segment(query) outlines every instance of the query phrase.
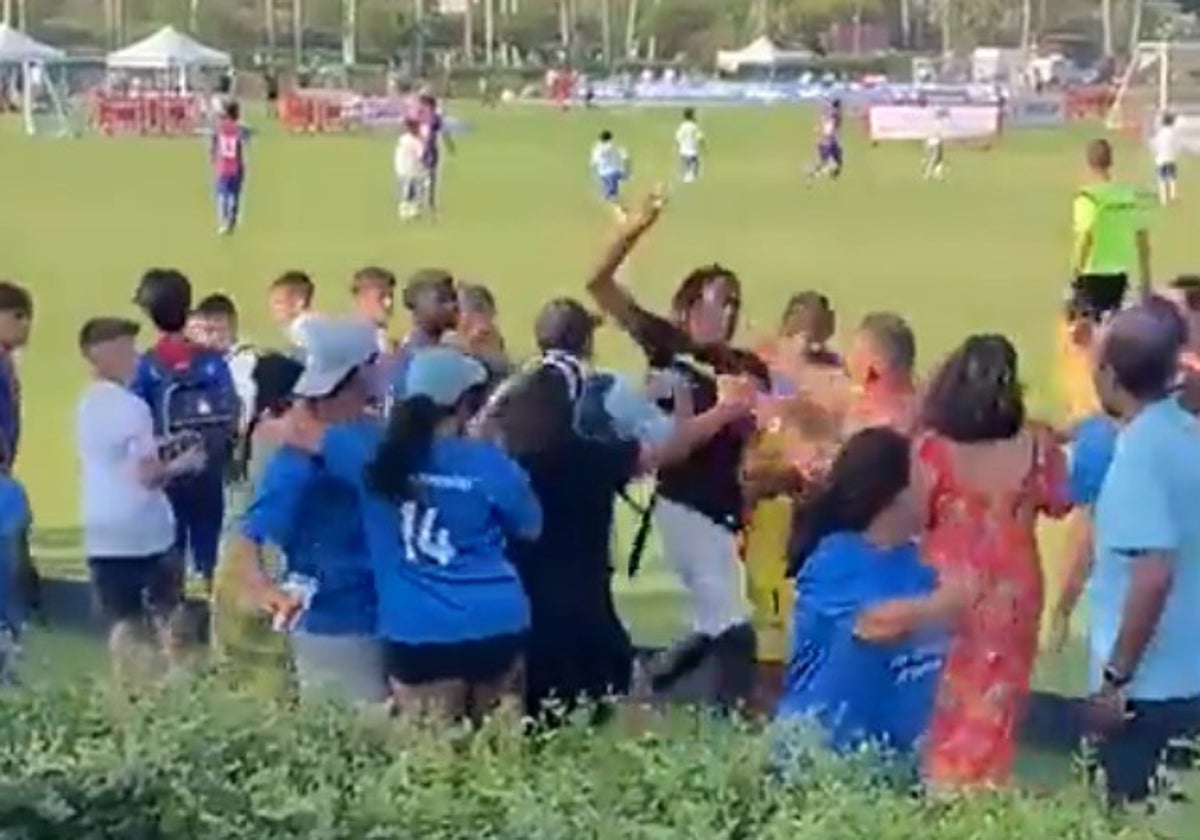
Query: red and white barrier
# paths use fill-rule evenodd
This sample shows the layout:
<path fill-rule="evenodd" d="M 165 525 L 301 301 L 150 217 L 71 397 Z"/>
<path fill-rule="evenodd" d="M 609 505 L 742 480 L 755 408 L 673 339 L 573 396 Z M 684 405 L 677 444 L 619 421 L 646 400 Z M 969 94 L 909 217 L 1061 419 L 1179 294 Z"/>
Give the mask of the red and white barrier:
<path fill-rule="evenodd" d="M 889 104 L 872 106 L 868 113 L 868 125 L 869 137 L 873 143 L 893 141 L 922 141 L 932 136 L 939 136 L 947 142 L 990 142 L 1000 135 L 1003 125 L 1002 105 L 965 103 L 950 105 Z"/>
<path fill-rule="evenodd" d="M 1006 102 L 1005 125 L 1014 128 L 1047 128 L 1065 125 L 1068 121 L 1068 111 L 1067 96 L 1063 94 L 1043 94 L 1039 95 L 1019 95 Z"/>

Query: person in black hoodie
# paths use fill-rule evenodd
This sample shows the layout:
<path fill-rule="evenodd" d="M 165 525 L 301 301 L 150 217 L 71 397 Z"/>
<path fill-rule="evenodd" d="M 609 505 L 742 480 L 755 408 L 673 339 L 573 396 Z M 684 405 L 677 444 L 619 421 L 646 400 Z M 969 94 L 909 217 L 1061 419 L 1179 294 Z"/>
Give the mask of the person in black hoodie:
<path fill-rule="evenodd" d="M 528 473 L 543 510 L 544 528 L 535 542 L 513 544 L 509 550 L 531 603 L 532 623 L 526 658 L 526 713 L 534 719 L 553 725 L 576 709 L 580 700 L 597 703 L 593 719 L 603 719 L 609 698 L 626 693 L 630 685 L 634 649 L 616 611 L 611 590 L 612 565 L 610 556 L 615 499 L 629 482 L 665 464 L 679 461 L 731 423 L 744 418 L 749 407 L 744 395 L 733 391 L 703 414 L 671 420 L 642 394 L 615 377 L 592 371 L 589 365 L 597 319 L 576 301 L 561 298 L 546 305 L 536 322 L 536 340 L 542 355 L 499 391 L 487 410 L 486 423 Z"/>

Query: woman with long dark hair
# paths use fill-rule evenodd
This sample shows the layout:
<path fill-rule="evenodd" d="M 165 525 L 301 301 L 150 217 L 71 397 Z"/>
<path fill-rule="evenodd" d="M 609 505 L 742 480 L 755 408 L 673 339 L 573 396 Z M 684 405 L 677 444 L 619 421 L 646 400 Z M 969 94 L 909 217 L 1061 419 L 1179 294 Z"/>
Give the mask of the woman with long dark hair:
<path fill-rule="evenodd" d="M 1036 529 L 1040 515 L 1064 516 L 1070 508 L 1065 458 L 1051 429 L 1027 421 L 1016 350 L 1006 338 L 996 335 L 972 336 L 943 363 L 927 386 L 921 425 L 926 430 L 916 443 L 924 502 L 923 549 L 932 565 L 949 580 L 957 581 L 969 596 L 968 609 L 952 643 L 941 686 L 926 759 L 927 774 L 932 784 L 953 787 L 1006 782 L 1012 770 L 1019 717 L 1027 698 L 1037 649 L 1043 600 L 1043 579 Z"/>
<path fill-rule="evenodd" d="M 691 598 L 691 632 L 655 670 L 654 689 L 666 692 L 707 661 L 712 663 L 713 683 L 696 693 L 725 707 L 745 701 L 754 685 L 755 634 L 750 621 L 738 543 L 746 508 L 740 477 L 743 455 L 754 433 L 754 421 L 749 418 L 726 427 L 681 462 L 659 471 L 655 518 L 667 563 L 676 569 Z M 642 348 L 652 369 L 660 370 L 680 384 L 694 412 L 704 412 L 718 402 L 720 376 L 746 377 L 765 393 L 770 387 L 770 373 L 757 354 L 731 346 L 740 311 L 741 285 L 734 271 L 716 264 L 697 268 L 686 276 L 673 296 L 669 318 L 644 310 L 615 277 L 636 245 L 659 219 L 665 202 L 655 194 L 624 224 L 592 275 L 587 288 L 597 302 Z"/>
<path fill-rule="evenodd" d="M 328 469 L 359 492 L 378 601 L 377 635 L 383 640 L 385 669 L 393 702 L 403 712 L 479 720 L 515 688 L 529 624 L 529 606 L 518 575 L 507 557 L 509 539 L 535 539 L 541 531 L 541 510 L 524 471 L 493 443 L 468 437 L 468 423 L 484 403 L 489 376 L 484 364 L 450 347 L 431 347 L 413 352 L 394 391 L 404 396 L 393 404 L 385 427 L 319 423 L 310 413 L 293 413 L 279 431 L 285 439 L 319 454 Z"/>
<path fill-rule="evenodd" d="M 938 584 L 936 572 L 922 563 L 916 540 L 920 527 L 918 499 L 912 484 L 910 440 L 892 429 L 877 426 L 854 435 L 842 448 L 823 482 L 799 509 L 792 556 L 797 592 L 790 657 L 777 717 L 784 724 L 817 723 L 826 743 L 837 751 L 854 751 L 866 745 L 911 756 L 929 725 L 946 645 L 945 629 L 962 606 L 953 587 Z"/>

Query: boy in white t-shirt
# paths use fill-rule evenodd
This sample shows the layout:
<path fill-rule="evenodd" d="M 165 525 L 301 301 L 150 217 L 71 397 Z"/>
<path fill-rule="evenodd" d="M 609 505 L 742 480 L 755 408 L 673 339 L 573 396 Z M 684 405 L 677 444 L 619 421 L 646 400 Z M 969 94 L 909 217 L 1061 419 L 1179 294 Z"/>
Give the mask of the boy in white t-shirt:
<path fill-rule="evenodd" d="M 315 316 L 312 310 L 315 293 L 315 284 L 306 273 L 296 270 L 286 272 L 271 283 L 268 294 L 268 306 L 272 318 L 283 330 L 290 343 L 298 353 L 302 353 L 305 343 L 305 325 Z"/>
<path fill-rule="evenodd" d="M 397 141 L 394 153 L 394 174 L 396 179 L 398 199 L 398 213 L 401 220 L 408 221 L 420 215 L 422 204 L 422 187 L 428 174 L 425 164 L 425 143 L 422 139 L 420 124 L 414 120 L 405 121 L 403 130 Z"/>
<path fill-rule="evenodd" d="M 692 183 L 699 179 L 701 167 L 701 155 L 705 147 L 706 142 L 704 134 L 697 122 L 695 110 L 690 107 L 684 110 L 683 119 L 676 132 L 675 136 L 681 168 L 681 178 L 684 183 Z"/>
<path fill-rule="evenodd" d="M 97 601 L 111 625 L 109 643 L 117 676 L 130 676 L 144 667 L 156 639 L 170 660 L 177 658 L 179 638 L 174 626 L 183 598 L 183 562 L 175 550 L 175 519 L 163 486 L 174 477 L 197 472 L 204 467 L 204 451 L 201 442 L 161 456 L 149 406 L 128 387 L 138 366 L 137 323 L 119 318 L 99 318 L 88 321 L 80 332 L 79 345 L 92 370 L 92 381 L 84 390 L 77 407 L 77 440 L 81 471 L 80 484 L 84 547 Z"/>
<path fill-rule="evenodd" d="M 1151 140 L 1151 149 L 1154 159 L 1160 200 L 1163 205 L 1174 203 L 1178 197 L 1177 178 L 1178 142 L 1174 115 L 1170 113 L 1163 113 L 1160 125 Z"/>

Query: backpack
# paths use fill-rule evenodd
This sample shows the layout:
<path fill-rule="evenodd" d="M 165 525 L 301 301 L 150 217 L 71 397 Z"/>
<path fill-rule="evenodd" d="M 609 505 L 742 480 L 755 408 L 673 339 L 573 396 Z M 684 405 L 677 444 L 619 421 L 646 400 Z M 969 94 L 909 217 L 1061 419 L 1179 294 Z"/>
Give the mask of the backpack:
<path fill-rule="evenodd" d="M 146 355 L 155 386 L 156 402 L 151 406 L 157 433 L 168 439 L 200 439 L 211 464 L 224 465 L 230 456 L 241 418 L 241 402 L 227 370 L 223 376 L 218 367 L 227 365 L 224 359 L 213 353 L 200 353 L 194 356 L 186 368 L 175 368 L 168 365 L 152 351 Z"/>
<path fill-rule="evenodd" d="M 560 353 L 547 353 L 539 361 L 540 366 L 552 366 L 563 374 L 574 403 L 576 434 L 585 439 L 604 442 L 614 442 L 627 438 L 619 429 L 608 408 L 608 397 L 617 384 L 617 378 L 611 373 L 585 371 L 580 361 L 572 356 Z M 637 516 L 638 522 L 631 545 L 626 568 L 631 579 L 638 574 L 652 528 L 657 492 L 653 492 L 645 503 L 634 500 L 628 487 L 620 491 L 619 496 Z"/>

